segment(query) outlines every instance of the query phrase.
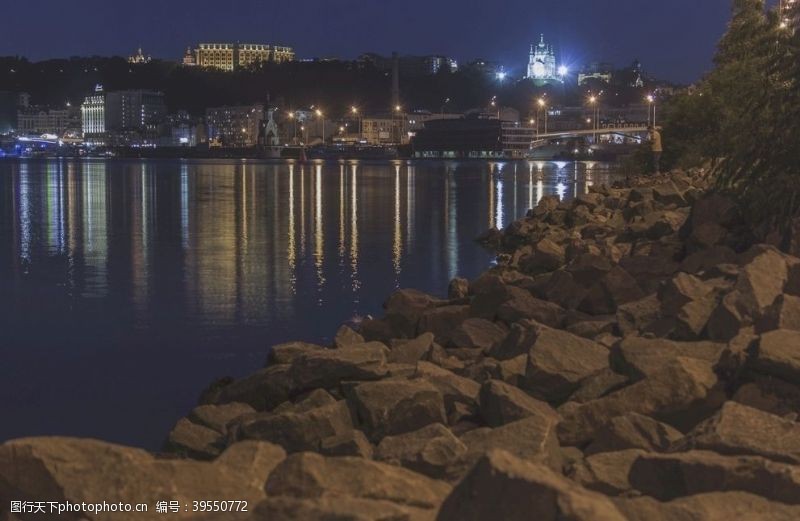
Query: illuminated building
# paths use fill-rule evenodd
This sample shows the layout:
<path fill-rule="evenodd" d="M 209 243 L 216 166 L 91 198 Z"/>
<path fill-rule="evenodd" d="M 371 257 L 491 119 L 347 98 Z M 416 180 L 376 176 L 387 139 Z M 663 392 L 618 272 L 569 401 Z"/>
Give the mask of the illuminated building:
<path fill-rule="evenodd" d="M 80 111 L 70 107 L 63 109 L 46 109 L 42 107 L 29 107 L 20 109 L 17 114 L 17 131 L 24 134 L 50 134 L 62 136 L 70 129 L 79 129 L 81 125 Z"/>
<path fill-rule="evenodd" d="M 97 85 L 93 94 L 86 97 L 81 107 L 82 123 L 82 130 L 85 139 L 89 140 L 104 137 L 106 128 L 105 123 L 105 95 L 102 85 Z"/>
<path fill-rule="evenodd" d="M 259 63 L 274 62 L 279 63 L 294 60 L 295 56 L 293 48 L 282 46 L 272 46 L 263 44 L 217 43 L 202 43 L 195 49 L 193 59 L 188 50 L 182 62 L 186 65 L 196 65 L 202 67 L 214 68 L 226 71 L 232 71 Z"/>
<path fill-rule="evenodd" d="M 182 60 L 182 64 L 185 66 L 193 66 L 197 65 L 195 54 L 191 47 L 187 47 Z"/>
<path fill-rule="evenodd" d="M 206 121 L 209 143 L 212 146 L 237 147 L 248 147 L 255 146 L 258 142 L 260 123 L 264 116 L 264 107 L 260 104 L 242 106 L 229 106 L 206 109 Z"/>
<path fill-rule="evenodd" d="M 606 63 L 593 63 L 584 67 L 578 74 L 578 85 L 583 86 L 593 81 L 607 84 L 611 83 L 613 79 L 612 66 Z"/>
<path fill-rule="evenodd" d="M 542 34 L 539 44 L 530 46 L 528 70 L 527 78 L 541 84 L 550 83 L 561 81 L 559 77 L 555 54 L 553 47 L 545 42 Z"/>
<path fill-rule="evenodd" d="M 152 59 L 150 55 L 145 55 L 141 47 L 139 47 L 136 54 L 132 55 L 128 57 L 128 62 L 132 64 L 140 64 L 149 63 Z"/>
<path fill-rule="evenodd" d="M 153 143 L 158 133 L 158 127 L 167 112 L 163 94 L 155 91 L 137 90 L 105 92 L 99 84 L 92 95 L 87 96 L 81 108 L 83 133 L 86 140 L 95 139 L 122 145 Z"/>

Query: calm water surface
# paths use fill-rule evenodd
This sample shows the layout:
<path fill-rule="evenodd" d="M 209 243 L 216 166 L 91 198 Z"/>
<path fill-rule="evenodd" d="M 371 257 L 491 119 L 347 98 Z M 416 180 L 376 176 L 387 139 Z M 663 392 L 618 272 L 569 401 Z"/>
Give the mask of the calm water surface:
<path fill-rule="evenodd" d="M 355 315 L 380 314 L 381 303 L 397 287 L 414 287 L 441 295 L 453 276 L 474 277 L 489 266 L 494 258 L 473 241 L 490 226 L 502 227 L 523 214 L 544 195 L 556 193 L 566 199 L 613 178 L 609 165 L 564 163 L 419 162 L 274 164 L 240 161 L 41 161 L 0 162 L 0 408 L 0 439 L 34 435 L 78 435 L 158 448 L 174 422 L 194 405 L 201 390 L 213 379 L 223 375 L 241 376 L 262 366 L 269 345 L 296 339 L 327 343 L 338 326 Z"/>

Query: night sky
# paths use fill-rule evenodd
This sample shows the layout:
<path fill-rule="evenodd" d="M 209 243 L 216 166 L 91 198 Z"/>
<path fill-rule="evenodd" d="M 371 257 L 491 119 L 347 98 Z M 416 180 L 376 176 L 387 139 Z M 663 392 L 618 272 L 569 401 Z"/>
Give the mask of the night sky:
<path fill-rule="evenodd" d="M 0 39 L 0 55 L 23 55 L 33 60 L 74 55 L 129 55 L 140 43 L 146 52 L 160 58 L 179 59 L 187 45 L 205 41 L 235 41 L 259 43 L 278 43 L 293 46 L 300 57 L 332 57 L 353 58 L 364 52 L 416 54 L 444 54 L 465 62 L 478 57 L 503 63 L 511 72 L 522 75 L 529 45 L 543 32 L 566 62 L 576 67 L 588 61 L 607 61 L 623 66 L 638 56 L 649 73 L 661 78 L 681 82 L 693 82 L 710 67 L 715 45 L 724 30 L 729 14 L 730 0 L 408 0 L 397 2 L 382 0 L 144 0 L 121 2 L 105 0 L 37 0 L 34 4 L 17 0 L 3 3 Z"/>

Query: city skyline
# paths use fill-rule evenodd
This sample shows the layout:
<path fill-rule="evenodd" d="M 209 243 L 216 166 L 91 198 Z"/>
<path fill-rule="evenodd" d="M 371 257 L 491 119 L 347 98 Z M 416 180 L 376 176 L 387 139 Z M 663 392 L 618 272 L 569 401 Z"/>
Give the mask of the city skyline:
<path fill-rule="evenodd" d="M 318 0 L 311 0 L 301 14 L 284 0 L 269 5 L 269 20 L 265 21 L 263 4 L 252 0 L 240 1 L 235 11 L 218 13 L 211 2 L 199 0 L 190 4 L 182 0 L 165 4 L 143 0 L 136 11 L 117 12 L 114 7 L 94 0 L 83 0 L 81 10 L 46 0 L 42 6 L 55 15 L 33 23 L 22 6 L 8 6 L 9 16 L 19 21 L 6 31 L 7 41 L 0 43 L 0 55 L 21 55 L 33 61 L 83 55 L 131 55 L 140 45 L 146 53 L 156 58 L 180 61 L 186 47 L 204 41 L 269 41 L 295 48 L 299 58 L 324 57 L 354 58 L 365 52 L 446 55 L 465 62 L 479 57 L 501 63 L 512 76 L 524 77 L 528 48 L 543 32 L 548 34 L 562 61 L 574 70 L 589 62 L 608 61 L 621 66 L 639 57 L 648 70 L 669 81 L 692 83 L 710 68 L 715 46 L 725 27 L 729 13 L 729 0 L 714 0 L 700 4 L 686 0 L 642 8 L 633 0 L 594 2 L 571 0 L 565 2 L 541 1 L 531 5 L 521 0 L 511 0 L 492 5 L 470 1 L 459 3 L 456 11 L 448 0 L 431 5 L 415 0 L 405 2 L 403 12 L 387 19 L 384 7 L 379 4 L 330 6 Z M 94 39 L 76 39 L 70 21 L 93 27 Z M 30 34 L 47 34 L 48 38 L 31 38 Z M 680 28 L 680 38 L 676 38 L 676 28 Z"/>

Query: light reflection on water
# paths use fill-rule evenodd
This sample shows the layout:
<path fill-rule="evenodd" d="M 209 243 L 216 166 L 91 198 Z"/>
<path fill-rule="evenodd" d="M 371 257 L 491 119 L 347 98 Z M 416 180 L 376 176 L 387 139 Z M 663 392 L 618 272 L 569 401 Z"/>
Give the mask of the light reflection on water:
<path fill-rule="evenodd" d="M 241 375 L 262 365 L 266 346 L 292 339 L 327 342 L 338 325 L 356 315 L 377 314 L 385 297 L 396 287 L 414 287 L 442 295 L 453 276 L 474 277 L 489 265 L 493 257 L 472 240 L 490 227 L 505 227 L 549 193 L 570 198 L 612 178 L 609 165 L 533 162 L 264 163 L 248 161 L 53 161 L 0 162 L 0 356 L 0 396 L 12 396 L 9 413 L 16 421 L 0 425 L 0 439 L 33 434 L 88 435 L 155 448 L 173 421 L 195 402 L 198 393 L 211 379 L 224 374 Z"/>

